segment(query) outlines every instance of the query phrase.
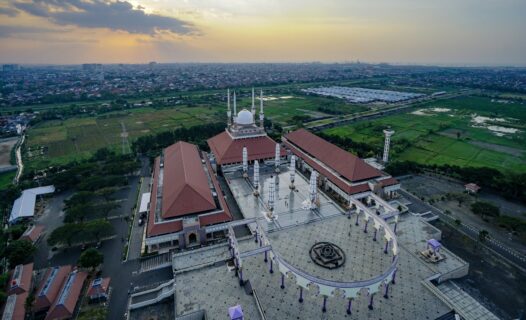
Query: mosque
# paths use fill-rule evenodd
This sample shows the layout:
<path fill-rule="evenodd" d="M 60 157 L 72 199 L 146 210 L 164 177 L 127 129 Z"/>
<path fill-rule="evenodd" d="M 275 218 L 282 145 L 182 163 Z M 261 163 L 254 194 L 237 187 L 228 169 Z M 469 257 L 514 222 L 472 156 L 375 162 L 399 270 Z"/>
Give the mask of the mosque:
<path fill-rule="evenodd" d="M 476 304 L 469 296 L 460 302 L 447 295 L 458 294 L 451 280 L 468 274 L 469 265 L 440 244 L 441 231 L 423 219 L 407 212 L 408 200 L 399 195 L 400 181 L 352 154 L 303 129 L 284 134 L 279 144 L 266 134 L 264 126 L 263 92 L 260 92 L 259 125 L 256 121 L 255 95 L 252 89 L 252 106 L 237 112 L 236 93 L 227 92 L 227 124 L 225 131 L 209 139 L 210 154 L 200 150 L 194 145 L 180 141 L 165 149 L 155 161 L 152 177 L 147 226 L 144 240 L 146 252 L 169 256 L 174 278 L 154 288 L 133 293 L 128 303 L 132 320 L 134 311 L 167 300 L 172 301 L 175 319 L 395 319 L 454 319 L 459 314 L 465 319 L 493 319 L 491 312 Z M 462 309 L 467 300 L 475 306 L 468 312 L 480 312 L 475 316 Z"/>

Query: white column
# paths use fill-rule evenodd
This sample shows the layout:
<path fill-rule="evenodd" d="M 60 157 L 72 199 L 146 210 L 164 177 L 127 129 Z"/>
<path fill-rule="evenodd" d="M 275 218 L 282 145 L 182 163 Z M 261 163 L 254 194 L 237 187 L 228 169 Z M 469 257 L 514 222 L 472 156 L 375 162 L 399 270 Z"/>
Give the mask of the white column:
<path fill-rule="evenodd" d="M 256 121 L 256 115 L 255 98 L 255 91 L 253 87 L 252 89 L 252 99 L 251 114 L 252 112 L 253 119 L 254 125 Z"/>
<path fill-rule="evenodd" d="M 228 126 L 230 126 L 232 122 L 232 114 L 230 104 L 230 92 L 228 88 L 227 91 L 227 113 L 228 123 L 227 121 Z"/>
<path fill-rule="evenodd" d="M 247 178 L 248 176 L 248 157 L 247 148 L 245 147 L 244 146 L 242 152 L 243 170 L 243 177 Z"/>
<path fill-rule="evenodd" d="M 311 209 L 313 209 L 317 207 L 317 172 L 313 170 L 311 174 L 310 181 L 310 195 Z"/>
<path fill-rule="evenodd" d="M 296 160 L 295 155 L 292 155 L 291 158 L 289 172 L 290 170 L 290 189 L 295 189 L 294 183 L 295 179 L 295 164 Z"/>
<path fill-rule="evenodd" d="M 268 216 L 271 220 L 273 217 L 274 208 L 275 200 L 275 186 L 276 182 L 275 181 L 276 177 L 274 175 L 269 183 L 269 184 L 268 203 L 267 201 L 268 207 Z"/>
<path fill-rule="evenodd" d="M 253 181 L 254 187 L 254 195 L 257 196 L 259 195 L 259 161 L 257 160 L 255 160 L 254 165 L 254 177 Z"/>
<path fill-rule="evenodd" d="M 260 127 L 263 128 L 264 128 L 264 116 L 263 99 L 263 94 L 261 89 L 260 92 L 260 111 L 259 115 L 260 121 Z"/>
<path fill-rule="evenodd" d="M 390 143 L 391 136 L 395 133 L 394 130 L 388 129 L 387 129 L 383 131 L 385 136 L 385 140 L 383 156 L 383 162 L 386 163 L 388 162 L 389 155 Z"/>
<path fill-rule="evenodd" d="M 237 115 L 236 97 L 236 93 L 234 90 L 233 97 L 233 105 L 234 119 L 236 119 Z M 236 122 L 235 120 L 234 122 Z"/>
<path fill-rule="evenodd" d="M 280 172 L 280 167 L 279 169 L 280 163 L 281 149 L 279 143 L 276 143 L 275 150 L 275 170 L 277 173 Z"/>

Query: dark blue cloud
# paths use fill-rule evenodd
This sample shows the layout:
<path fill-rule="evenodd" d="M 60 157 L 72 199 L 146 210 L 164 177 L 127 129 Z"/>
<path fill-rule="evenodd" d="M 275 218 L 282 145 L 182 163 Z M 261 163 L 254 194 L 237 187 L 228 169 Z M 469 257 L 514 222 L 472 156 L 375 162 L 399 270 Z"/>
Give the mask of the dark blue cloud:
<path fill-rule="evenodd" d="M 126 1 L 90 0 L 92 1 L 78 0 L 33 0 L 29 2 L 25 1 L 19 1 L 12 3 L 14 7 L 29 14 L 41 17 L 45 17 L 54 23 L 62 25 L 72 25 L 85 28 L 105 28 L 124 31 L 136 34 L 147 34 L 154 35 L 161 32 L 170 32 L 176 34 L 191 34 L 197 31 L 194 25 L 188 22 L 176 18 L 164 16 L 156 14 L 149 14 L 145 13 L 142 7 L 134 8 L 132 4 Z"/>
<path fill-rule="evenodd" d="M 14 9 L 15 8 L 5 7 L 0 7 L 0 15 L 5 15 L 10 17 L 14 17 L 18 15 L 19 14 L 18 10 Z"/>

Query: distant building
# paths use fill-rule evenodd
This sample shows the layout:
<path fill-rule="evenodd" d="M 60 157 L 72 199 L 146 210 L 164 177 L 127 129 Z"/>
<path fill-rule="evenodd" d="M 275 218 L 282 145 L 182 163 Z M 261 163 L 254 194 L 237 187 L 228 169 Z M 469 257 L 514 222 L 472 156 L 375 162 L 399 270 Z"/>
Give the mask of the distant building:
<path fill-rule="evenodd" d="M 2 66 L 2 70 L 5 72 L 10 72 L 19 70 L 20 68 L 18 64 L 5 64 Z"/>
<path fill-rule="evenodd" d="M 465 190 L 469 193 L 474 194 L 478 193 L 481 188 L 481 187 L 474 183 L 469 183 L 465 185 Z"/>

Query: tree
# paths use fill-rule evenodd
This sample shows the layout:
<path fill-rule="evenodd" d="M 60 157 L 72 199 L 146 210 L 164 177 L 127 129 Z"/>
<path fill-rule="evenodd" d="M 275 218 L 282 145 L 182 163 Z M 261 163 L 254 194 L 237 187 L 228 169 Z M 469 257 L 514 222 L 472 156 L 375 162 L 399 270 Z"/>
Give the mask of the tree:
<path fill-rule="evenodd" d="M 79 259 L 79 265 L 84 268 L 89 268 L 93 271 L 100 265 L 103 263 L 104 258 L 103 254 L 98 251 L 98 250 L 94 248 L 90 248 L 88 249 L 82 253 Z"/>
<path fill-rule="evenodd" d="M 471 206 L 471 211 L 475 214 L 481 215 L 482 218 L 488 217 L 496 217 L 500 215 L 500 211 L 498 207 L 488 202 L 479 201 L 474 203 Z"/>
<path fill-rule="evenodd" d="M 461 226 L 462 225 L 462 221 L 459 219 L 455 219 L 454 222 L 457 228 Z"/>
<path fill-rule="evenodd" d="M 486 242 L 486 241 L 489 237 L 489 233 L 488 231 L 483 229 L 479 231 L 478 238 L 479 242 L 482 243 Z"/>
<path fill-rule="evenodd" d="M 36 248 L 30 241 L 26 240 L 16 240 L 9 245 L 6 250 L 6 255 L 11 265 L 15 265 L 22 264 L 28 261 L 34 252 L 35 252 Z"/>
<path fill-rule="evenodd" d="M 120 204 L 115 201 L 110 201 L 106 202 L 96 205 L 96 209 L 101 211 L 106 220 L 107 218 L 108 220 L 108 216 L 111 211 L 116 209 L 120 207 Z"/>
<path fill-rule="evenodd" d="M 50 235 L 48 239 L 48 244 L 52 246 L 55 245 L 66 245 L 70 247 L 75 244 L 91 243 L 100 241 L 103 237 L 108 237 L 114 234 L 113 226 L 106 220 L 100 219 L 79 223 L 68 223 L 54 230 Z"/>

